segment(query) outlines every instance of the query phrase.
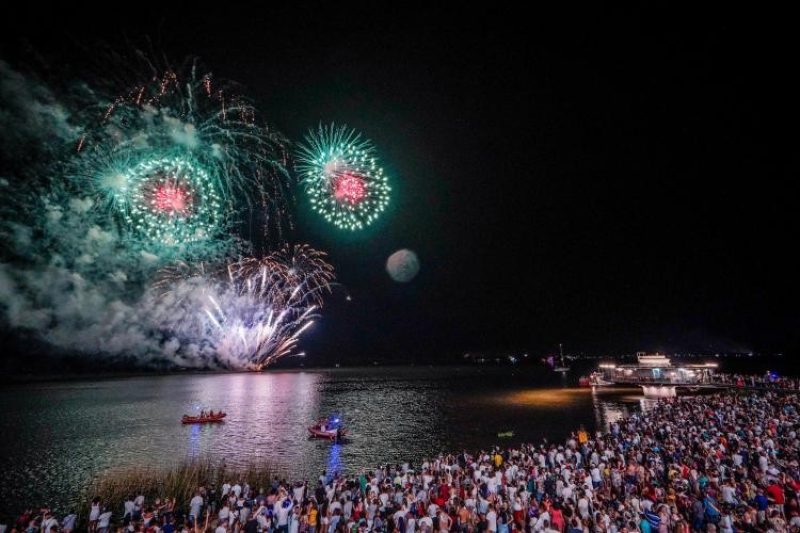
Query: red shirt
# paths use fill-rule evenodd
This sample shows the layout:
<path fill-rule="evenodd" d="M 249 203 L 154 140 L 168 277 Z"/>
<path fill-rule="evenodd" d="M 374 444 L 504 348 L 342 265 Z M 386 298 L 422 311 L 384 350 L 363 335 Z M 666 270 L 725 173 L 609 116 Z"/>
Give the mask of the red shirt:
<path fill-rule="evenodd" d="M 767 495 L 774 500 L 775 504 L 781 505 L 785 503 L 784 491 L 782 487 L 776 483 L 772 483 L 766 490 Z"/>

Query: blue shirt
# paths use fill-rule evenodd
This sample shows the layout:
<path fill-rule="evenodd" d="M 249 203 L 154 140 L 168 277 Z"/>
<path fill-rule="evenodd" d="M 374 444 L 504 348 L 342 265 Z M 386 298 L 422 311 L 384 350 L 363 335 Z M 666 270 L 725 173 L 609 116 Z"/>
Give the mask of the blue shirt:
<path fill-rule="evenodd" d="M 754 500 L 758 510 L 761 511 L 766 511 L 769 505 L 769 501 L 765 494 L 757 494 Z"/>

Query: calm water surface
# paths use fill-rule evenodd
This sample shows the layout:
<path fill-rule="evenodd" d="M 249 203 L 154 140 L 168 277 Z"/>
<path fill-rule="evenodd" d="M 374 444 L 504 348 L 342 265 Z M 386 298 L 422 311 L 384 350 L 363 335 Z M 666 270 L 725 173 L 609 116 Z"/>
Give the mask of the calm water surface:
<path fill-rule="evenodd" d="M 0 390 L 0 473 L 0 513 L 15 512 L 22 503 L 47 503 L 62 509 L 95 477 L 106 469 L 142 465 L 169 465 L 191 457 L 225 460 L 231 465 L 244 465 L 263 458 L 292 478 L 316 478 L 323 469 L 352 471 L 388 462 L 417 461 L 443 451 L 474 450 L 498 443 L 497 432 L 514 431 L 514 437 L 501 442 L 539 441 L 543 438 L 562 440 L 581 424 L 592 430 L 639 407 L 641 397 L 635 390 L 594 392 L 573 387 L 554 374 L 532 369 L 488 368 L 375 368 L 244 374 L 177 375 L 7 386 Z M 336 446 L 307 438 L 307 429 L 317 418 L 339 413 L 350 431 L 349 442 Z M 197 412 L 202 408 L 227 411 L 225 424 L 186 427 L 180 423 L 181 414 Z"/>

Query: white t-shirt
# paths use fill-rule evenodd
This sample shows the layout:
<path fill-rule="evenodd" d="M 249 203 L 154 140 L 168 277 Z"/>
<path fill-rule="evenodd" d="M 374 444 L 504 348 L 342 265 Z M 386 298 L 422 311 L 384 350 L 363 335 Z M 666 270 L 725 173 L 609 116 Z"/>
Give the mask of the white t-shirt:
<path fill-rule="evenodd" d="M 494 510 L 491 510 L 487 513 L 486 517 L 488 524 L 488 531 L 497 531 L 497 515 Z"/>
<path fill-rule="evenodd" d="M 63 520 L 62 527 L 65 530 L 74 530 L 77 518 L 77 517 L 74 513 L 66 516 Z"/>
<path fill-rule="evenodd" d="M 733 487 L 728 485 L 723 485 L 721 489 L 722 497 L 723 502 L 731 504 L 735 504 L 736 502 L 735 495 L 737 490 Z"/>
<path fill-rule="evenodd" d="M 289 518 L 289 533 L 298 533 L 300 525 L 300 518 L 298 514 L 292 513 Z"/>
<path fill-rule="evenodd" d="M 290 500 L 288 505 L 284 507 L 283 503 L 288 501 L 288 499 L 284 499 L 277 503 L 275 513 L 277 515 L 278 521 L 277 526 L 286 526 L 288 523 L 289 514 L 292 512 L 293 506 Z"/>
<path fill-rule="evenodd" d="M 545 511 L 539 517 L 534 526 L 534 531 L 542 531 L 544 528 L 544 523 L 546 520 L 549 524 L 550 518 L 549 512 Z"/>
<path fill-rule="evenodd" d="M 589 500 L 585 497 L 579 499 L 577 503 L 578 511 L 581 518 L 585 519 L 590 517 L 589 506 Z"/>
<path fill-rule="evenodd" d="M 102 528 L 109 527 L 110 521 L 112 514 L 112 512 L 108 511 L 99 515 L 98 522 L 98 528 Z"/>
<path fill-rule="evenodd" d="M 200 515 L 200 510 L 203 503 L 203 498 L 199 495 L 195 495 L 190 502 L 190 515 L 197 517 Z"/>

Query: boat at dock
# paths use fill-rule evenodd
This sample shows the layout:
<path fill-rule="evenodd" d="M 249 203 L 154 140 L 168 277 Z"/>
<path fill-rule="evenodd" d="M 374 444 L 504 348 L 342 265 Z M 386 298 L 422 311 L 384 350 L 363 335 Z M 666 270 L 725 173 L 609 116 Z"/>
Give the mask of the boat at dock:
<path fill-rule="evenodd" d="M 717 386 L 714 379 L 714 374 L 717 367 L 717 363 L 673 363 L 670 358 L 660 354 L 648 355 L 640 351 L 637 355 L 637 362 L 632 364 L 602 363 L 598 365 L 598 370 L 592 374 L 592 385 L 631 386 L 641 387 L 645 396 L 656 398 L 676 396 L 676 388 L 690 389 L 713 388 Z"/>

